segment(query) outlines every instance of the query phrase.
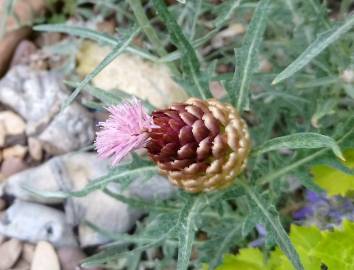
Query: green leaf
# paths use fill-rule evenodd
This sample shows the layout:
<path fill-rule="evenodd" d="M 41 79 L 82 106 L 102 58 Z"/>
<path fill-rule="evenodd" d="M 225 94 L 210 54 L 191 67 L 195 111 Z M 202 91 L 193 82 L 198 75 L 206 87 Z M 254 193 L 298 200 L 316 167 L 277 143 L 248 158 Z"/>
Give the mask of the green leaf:
<path fill-rule="evenodd" d="M 122 40 L 121 40 L 119 44 L 115 46 L 112 50 L 94 69 L 81 81 L 77 87 L 70 96 L 64 103 L 62 107 L 62 109 L 66 108 L 76 97 L 85 86 L 96 76 L 108 65 L 118 57 L 128 46 L 136 35 L 137 35 L 141 29 L 137 28 L 134 30 L 132 30 L 132 32 L 129 36 Z"/>
<path fill-rule="evenodd" d="M 349 171 L 343 170 L 338 169 L 342 167 L 336 167 L 325 165 L 316 165 L 311 168 L 311 173 L 314 177 L 314 181 L 327 192 L 330 196 L 339 195 L 345 196 L 348 192 L 354 191 L 354 177 L 353 173 L 354 167 L 354 149 L 349 149 L 343 153 L 346 160 L 342 165 L 353 170 Z"/>
<path fill-rule="evenodd" d="M 113 105 L 121 103 L 124 100 L 131 97 L 132 96 L 122 91 L 117 90 L 107 91 L 88 84 L 83 90 L 101 101 L 106 105 Z M 79 82 L 66 81 L 65 83 L 70 86 L 75 88 L 79 86 Z"/>
<path fill-rule="evenodd" d="M 268 211 L 268 207 L 259 194 L 258 194 L 244 183 L 242 183 L 245 189 L 250 200 L 259 210 L 262 215 L 265 224 L 268 230 L 269 236 L 271 236 L 277 243 L 292 263 L 296 270 L 305 270 L 300 260 L 299 256 L 291 242 L 288 236 L 281 223 L 278 215 L 273 208 L 272 211 Z"/>
<path fill-rule="evenodd" d="M 139 177 L 145 177 L 146 179 L 150 178 L 157 173 L 157 166 L 150 161 L 142 159 L 135 154 L 132 155 L 133 158 L 131 162 L 127 163 L 123 163 L 113 169 L 106 175 L 102 177 L 93 180 L 88 183 L 83 189 L 76 191 L 66 191 L 53 192 L 41 191 L 35 190 L 29 186 L 24 186 L 24 188 L 31 192 L 35 195 L 39 197 L 46 198 L 67 198 L 72 196 L 75 197 L 83 197 L 94 191 L 98 190 L 102 190 L 111 182 L 119 182 L 123 188 L 130 184 L 131 182 Z"/>
<path fill-rule="evenodd" d="M 191 196 L 188 197 L 186 202 L 180 213 L 179 220 L 179 225 L 178 240 L 179 238 L 178 253 L 177 270 L 187 270 L 188 268 L 190 258 L 192 250 L 192 245 L 194 240 L 195 234 L 195 217 L 198 213 L 200 206 L 202 195 L 198 196 L 195 197 Z"/>
<path fill-rule="evenodd" d="M 340 149 L 335 140 L 327 136 L 320 134 L 307 132 L 309 133 L 298 133 L 284 136 L 280 137 L 274 138 L 266 142 L 256 150 L 256 154 L 260 154 L 271 151 L 285 148 L 294 149 L 311 149 L 320 148 L 324 147 L 332 149 L 333 153 L 338 157 L 343 160 L 344 158 L 342 153 Z"/>
<path fill-rule="evenodd" d="M 135 235 L 131 242 L 142 244 L 135 249 L 126 251 L 122 249 L 122 243 L 120 242 L 105 249 L 99 253 L 92 256 L 82 261 L 82 266 L 86 268 L 90 268 L 102 266 L 109 262 L 125 257 L 132 254 L 135 254 L 148 249 L 159 245 L 169 237 L 176 229 L 178 216 L 173 213 L 159 214 L 153 221 L 148 224 L 146 229 L 139 235 Z M 119 241 L 119 237 L 115 239 Z M 124 239 L 127 237 L 123 235 Z"/>
<path fill-rule="evenodd" d="M 178 208 L 161 203 L 154 202 L 152 201 L 148 201 L 143 199 L 127 197 L 118 193 L 113 192 L 108 189 L 109 188 L 104 188 L 104 193 L 122 202 L 127 204 L 132 207 L 146 210 L 150 211 L 167 212 L 176 211 L 179 209 Z"/>
<path fill-rule="evenodd" d="M 240 235 L 241 237 L 241 224 L 235 224 L 232 229 L 229 230 L 226 234 L 223 239 L 219 239 L 221 240 L 217 242 L 218 247 L 217 251 L 214 254 L 209 266 L 209 270 L 215 269 L 215 268 L 220 262 L 222 257 L 228 250 L 233 243 L 234 239 L 236 235 Z"/>
<path fill-rule="evenodd" d="M 197 56 L 193 47 L 189 42 L 183 33 L 180 27 L 177 23 L 175 19 L 172 15 L 168 10 L 163 0 L 153 0 L 154 6 L 159 16 L 165 24 L 169 33 L 171 37 L 172 42 L 176 45 L 182 54 L 182 58 L 181 61 L 183 65 L 183 69 L 186 76 L 186 79 L 193 83 L 194 89 L 193 95 L 201 98 L 206 99 L 212 97 L 211 93 L 207 84 L 203 83 L 200 79 L 200 65 Z"/>
<path fill-rule="evenodd" d="M 336 41 L 352 28 L 354 25 L 354 15 L 351 15 L 340 27 L 335 27 L 319 35 L 317 39 L 293 62 L 279 74 L 276 77 L 271 84 L 276 84 L 288 78 L 300 70 L 310 62 L 324 50 L 330 45 Z"/>
<path fill-rule="evenodd" d="M 65 33 L 67 34 L 93 40 L 99 43 L 113 47 L 114 47 L 120 44 L 120 43 L 119 39 L 113 37 L 107 34 L 98 32 L 93 30 L 81 27 L 74 26 L 63 24 L 44 24 L 42 25 L 38 25 L 33 27 L 34 31 L 55 32 Z"/>
<path fill-rule="evenodd" d="M 268 14 L 269 12 L 270 0 L 261 0 L 257 6 L 243 41 L 242 47 L 235 52 L 236 62 L 236 67 L 233 80 L 232 80 L 230 89 L 228 89 L 228 93 L 232 102 L 238 110 L 249 109 L 249 93 L 250 84 L 254 70 L 257 65 L 257 57 L 267 23 Z"/>
<path fill-rule="evenodd" d="M 251 248 L 245 248 L 240 250 L 238 255 L 237 256 L 229 255 L 225 255 L 224 258 L 223 264 L 217 268 L 215 269 L 218 270 L 266 270 L 266 266 L 264 262 L 263 254 L 262 253 L 259 249 Z"/>
<path fill-rule="evenodd" d="M 98 43 L 112 47 L 114 47 L 122 43 L 119 39 L 104 33 L 99 32 L 89 29 L 82 27 L 75 26 L 63 24 L 44 24 L 42 25 L 37 25 L 32 28 L 36 31 L 55 32 L 64 33 L 70 35 L 92 40 Z M 133 47 L 129 45 L 126 49 L 128 52 L 133 53 L 142 57 L 149 60 L 157 62 L 158 60 L 156 57 L 138 48 Z"/>
<path fill-rule="evenodd" d="M 301 259 L 304 264 L 306 270 L 321 270 L 325 265 L 328 269 L 349 270 L 354 269 L 354 263 L 352 256 L 354 249 L 352 243 L 354 236 L 354 223 L 349 221 L 345 220 L 341 226 L 329 231 L 320 231 L 316 226 L 304 227 L 295 225 L 291 225 L 290 233 L 290 237 L 300 255 Z M 218 267 L 217 270 L 291 270 L 293 268 L 290 262 L 281 251 L 277 247 L 271 254 L 267 261 L 261 251 L 255 248 L 245 248 L 239 250 L 238 255 L 225 255 L 223 264 Z"/>

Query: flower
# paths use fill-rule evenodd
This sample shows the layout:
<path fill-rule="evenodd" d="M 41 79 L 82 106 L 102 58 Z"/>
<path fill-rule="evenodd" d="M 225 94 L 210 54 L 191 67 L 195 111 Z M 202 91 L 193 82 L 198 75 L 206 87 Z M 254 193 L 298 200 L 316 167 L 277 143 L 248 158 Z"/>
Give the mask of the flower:
<path fill-rule="evenodd" d="M 307 190 L 305 194 L 306 198 L 306 205 L 302 208 L 293 213 L 293 218 L 299 223 L 307 225 L 315 225 L 322 229 L 329 229 L 341 224 L 344 219 L 354 220 L 354 206 L 352 201 L 348 198 L 340 196 L 334 196 L 330 197 L 323 193 L 316 193 L 312 191 Z"/>
<path fill-rule="evenodd" d="M 109 106 L 107 109 L 110 114 L 108 119 L 104 122 L 101 122 L 97 125 L 102 128 L 97 133 L 97 137 L 95 142 L 96 150 L 101 158 L 106 158 L 113 157 L 112 165 L 116 165 L 130 152 L 137 149 L 142 148 L 145 146 L 149 138 L 148 131 L 154 127 L 152 117 L 147 114 L 142 104 L 138 99 L 135 98 L 116 106 Z"/>
<path fill-rule="evenodd" d="M 106 158 L 113 156 L 113 165 L 117 164 L 121 159 L 131 151 L 145 147 L 150 157 L 158 166 L 161 173 L 167 175 L 172 183 L 189 192 L 211 191 L 230 185 L 238 174 L 245 168 L 250 147 L 250 139 L 246 123 L 232 106 L 223 104 L 213 99 L 205 100 L 190 98 L 186 102 L 172 105 L 168 109 L 155 110 L 150 117 L 145 111 L 141 103 L 136 99 L 118 106 L 108 107 L 110 114 L 108 120 L 98 124 L 102 129 L 97 133 L 96 146 L 98 152 L 101 157 Z"/>

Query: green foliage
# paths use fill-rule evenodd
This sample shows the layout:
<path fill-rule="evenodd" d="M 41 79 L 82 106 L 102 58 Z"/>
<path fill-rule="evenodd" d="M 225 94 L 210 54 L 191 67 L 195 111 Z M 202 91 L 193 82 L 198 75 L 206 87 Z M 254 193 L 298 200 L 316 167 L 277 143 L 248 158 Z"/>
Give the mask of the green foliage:
<path fill-rule="evenodd" d="M 300 133 L 279 137 L 269 140 L 261 146 L 256 150 L 258 154 L 261 154 L 270 151 L 282 149 L 287 148 L 292 149 L 296 149 L 300 148 L 305 149 L 311 149 L 325 147 L 332 149 L 332 150 L 335 155 L 343 160 L 344 158 L 339 147 L 335 141 L 330 137 L 315 133 Z"/>
<path fill-rule="evenodd" d="M 228 90 L 233 105 L 240 110 L 245 109 L 249 110 L 249 91 L 252 75 L 252 74 L 257 63 L 257 58 L 263 35 L 266 28 L 269 9 L 270 4 L 270 0 L 261 0 L 256 9 L 253 15 L 253 18 L 249 25 L 248 29 L 243 41 L 241 48 L 237 49 L 235 53 L 236 59 L 236 65 L 234 77 L 231 83 L 231 89 Z"/>
<path fill-rule="evenodd" d="M 349 269 L 352 265 L 346 255 L 352 253 L 348 239 L 352 239 L 352 224 L 346 223 L 344 231 L 322 232 L 315 228 L 303 228 L 292 225 L 290 240 L 287 234 L 290 217 L 283 208 L 294 205 L 299 199 L 292 189 L 294 181 L 313 191 L 326 191 L 330 194 L 346 194 L 352 190 L 352 157 L 345 151 L 343 163 L 341 149 L 354 148 L 352 85 L 343 79 L 343 72 L 354 68 L 352 33 L 353 18 L 350 14 L 348 1 L 342 1 L 336 15 L 344 22 L 338 25 L 329 17 L 327 1 L 311 0 L 261 0 L 223 1 L 218 6 L 212 1 L 183 1 L 167 6 L 163 0 L 94 1 L 84 0 L 77 3 L 75 16 L 85 20 L 99 14 L 105 18 L 116 18 L 118 34 L 110 35 L 82 27 L 65 24 L 40 25 L 33 28 L 37 31 L 58 32 L 78 37 L 77 44 L 83 39 L 90 39 L 113 50 L 82 82 L 76 83 L 78 77 L 70 76 L 70 66 L 67 67 L 70 84 L 74 89 L 70 102 L 83 90 L 94 98 L 85 104 L 95 109 L 119 103 L 128 96 L 118 89 L 114 92 L 106 92 L 89 84 L 93 77 L 121 53 L 131 53 L 153 62 L 166 64 L 174 78 L 192 97 L 207 98 L 212 96 L 209 86 L 211 82 L 225 86 L 230 102 L 240 110 L 250 127 L 253 146 L 246 172 L 228 189 L 206 194 L 190 195 L 178 190 L 176 197 L 166 202 L 156 200 L 148 202 L 113 192 L 107 185 L 114 181 L 126 187 L 137 178 L 149 179 L 158 172 L 155 164 L 135 155 L 131 161 L 111 169 L 107 176 L 92 180 L 83 190 L 59 192 L 31 191 L 37 195 L 65 198 L 72 196 L 84 196 L 93 191 L 99 190 L 120 201 L 148 212 L 147 216 L 140 220 L 131 235 L 105 231 L 91 223 L 91 227 L 114 241 L 98 253 L 82 262 L 85 267 L 105 266 L 109 269 L 137 269 L 140 262 L 148 260 L 148 269 L 199 269 L 206 264 L 213 270 L 221 263 L 223 254 L 240 249 L 238 256 L 226 255 L 221 269 L 319 269 L 322 262 L 332 269 Z M 254 228 L 258 224 L 264 224 L 269 232 L 263 250 L 243 248 L 258 236 Z M 162 259 L 147 259 L 143 254 L 151 248 L 158 248 L 162 253 Z M 247 28 L 246 33 L 228 36 L 235 26 Z M 63 56 L 67 53 L 64 47 L 55 51 Z M 139 38 L 139 47 L 131 42 L 135 37 Z M 271 254 L 266 261 L 264 254 Z"/>
<path fill-rule="evenodd" d="M 339 165 L 331 163 L 327 163 L 326 165 L 316 165 L 311 168 L 311 172 L 314 177 L 314 181 L 321 187 L 330 195 L 342 195 L 344 196 L 348 193 L 354 191 L 354 149 L 350 149 L 344 152 L 345 161 Z M 342 167 L 344 164 L 344 168 Z"/>
<path fill-rule="evenodd" d="M 354 236 L 354 223 L 345 220 L 341 228 L 337 228 L 333 231 L 321 231 L 315 227 L 304 227 L 293 225 L 291 226 L 290 237 L 304 264 L 306 270 L 316 270 L 324 268 L 331 269 L 351 270 L 354 266 L 354 262 L 351 255 L 354 251 L 351 243 Z M 293 268 L 288 259 L 279 249 L 273 250 L 267 260 L 260 249 L 252 248 L 246 248 L 240 250 L 237 255 L 225 255 L 223 263 L 216 270 L 229 270 L 233 269 L 244 270 L 289 270 Z"/>
<path fill-rule="evenodd" d="M 288 78 L 298 71 L 302 69 L 306 65 L 330 45 L 341 37 L 347 32 L 354 26 L 354 15 L 352 15 L 340 26 L 329 30 L 325 32 L 320 34 L 316 40 L 292 63 L 273 80 L 273 84 L 279 83 L 283 80 Z"/>

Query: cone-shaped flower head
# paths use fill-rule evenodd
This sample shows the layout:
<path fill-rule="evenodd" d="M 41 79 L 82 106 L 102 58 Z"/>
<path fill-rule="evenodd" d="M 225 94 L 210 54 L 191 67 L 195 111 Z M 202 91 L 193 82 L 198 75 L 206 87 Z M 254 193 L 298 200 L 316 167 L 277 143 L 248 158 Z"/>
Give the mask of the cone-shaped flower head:
<path fill-rule="evenodd" d="M 149 155 L 157 164 L 163 174 L 167 175 L 171 182 L 187 191 L 192 192 L 208 191 L 224 187 L 232 183 L 236 176 L 245 168 L 248 154 L 250 149 L 250 140 L 246 123 L 232 106 L 223 104 L 215 100 L 203 100 L 191 98 L 184 103 L 173 105 L 167 109 L 153 111 L 152 119 L 143 112 L 145 125 L 139 125 L 140 134 L 136 133 L 128 133 L 135 135 L 134 139 L 125 137 L 125 146 L 120 139 L 104 142 L 112 139 L 116 136 L 120 137 L 120 133 L 114 132 L 122 123 L 114 122 L 114 128 L 107 122 L 119 119 L 112 116 L 105 123 L 101 124 L 103 130 L 98 133 L 97 146 L 99 153 L 107 153 L 102 157 L 107 157 L 112 155 L 117 156 L 114 161 L 119 160 L 130 151 L 139 147 L 146 147 Z M 128 141 L 139 142 L 129 146 L 126 145 Z M 110 130 L 109 136 L 103 136 L 104 132 Z M 138 120 L 135 118 L 130 121 L 133 126 L 133 122 Z M 124 148 L 124 153 L 118 150 Z M 115 111 L 111 107 L 109 112 Z"/>

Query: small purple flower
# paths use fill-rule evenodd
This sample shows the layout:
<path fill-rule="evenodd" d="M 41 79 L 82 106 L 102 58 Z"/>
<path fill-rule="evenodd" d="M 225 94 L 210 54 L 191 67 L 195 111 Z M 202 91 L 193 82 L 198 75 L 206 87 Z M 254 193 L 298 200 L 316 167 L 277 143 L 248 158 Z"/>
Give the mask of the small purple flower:
<path fill-rule="evenodd" d="M 304 207 L 298 210 L 293 213 L 293 218 L 298 222 L 302 224 L 315 225 L 323 229 L 327 229 L 341 224 L 342 220 L 345 219 L 354 220 L 354 207 L 353 203 L 350 199 L 345 197 L 339 196 L 328 197 L 325 193 L 317 193 L 310 191 L 306 191 L 305 197 L 307 202 Z"/>
<path fill-rule="evenodd" d="M 108 107 L 107 109 L 110 114 L 108 119 L 105 122 L 101 122 L 97 125 L 102 128 L 97 133 L 95 145 L 98 153 L 101 158 L 106 158 L 113 157 L 112 165 L 116 165 L 118 163 L 130 152 L 137 149 L 142 148 L 146 145 L 149 136 L 147 132 L 152 128 L 155 127 L 151 116 L 146 113 L 142 104 L 142 102 L 135 98 L 131 100 L 115 106 Z"/>

